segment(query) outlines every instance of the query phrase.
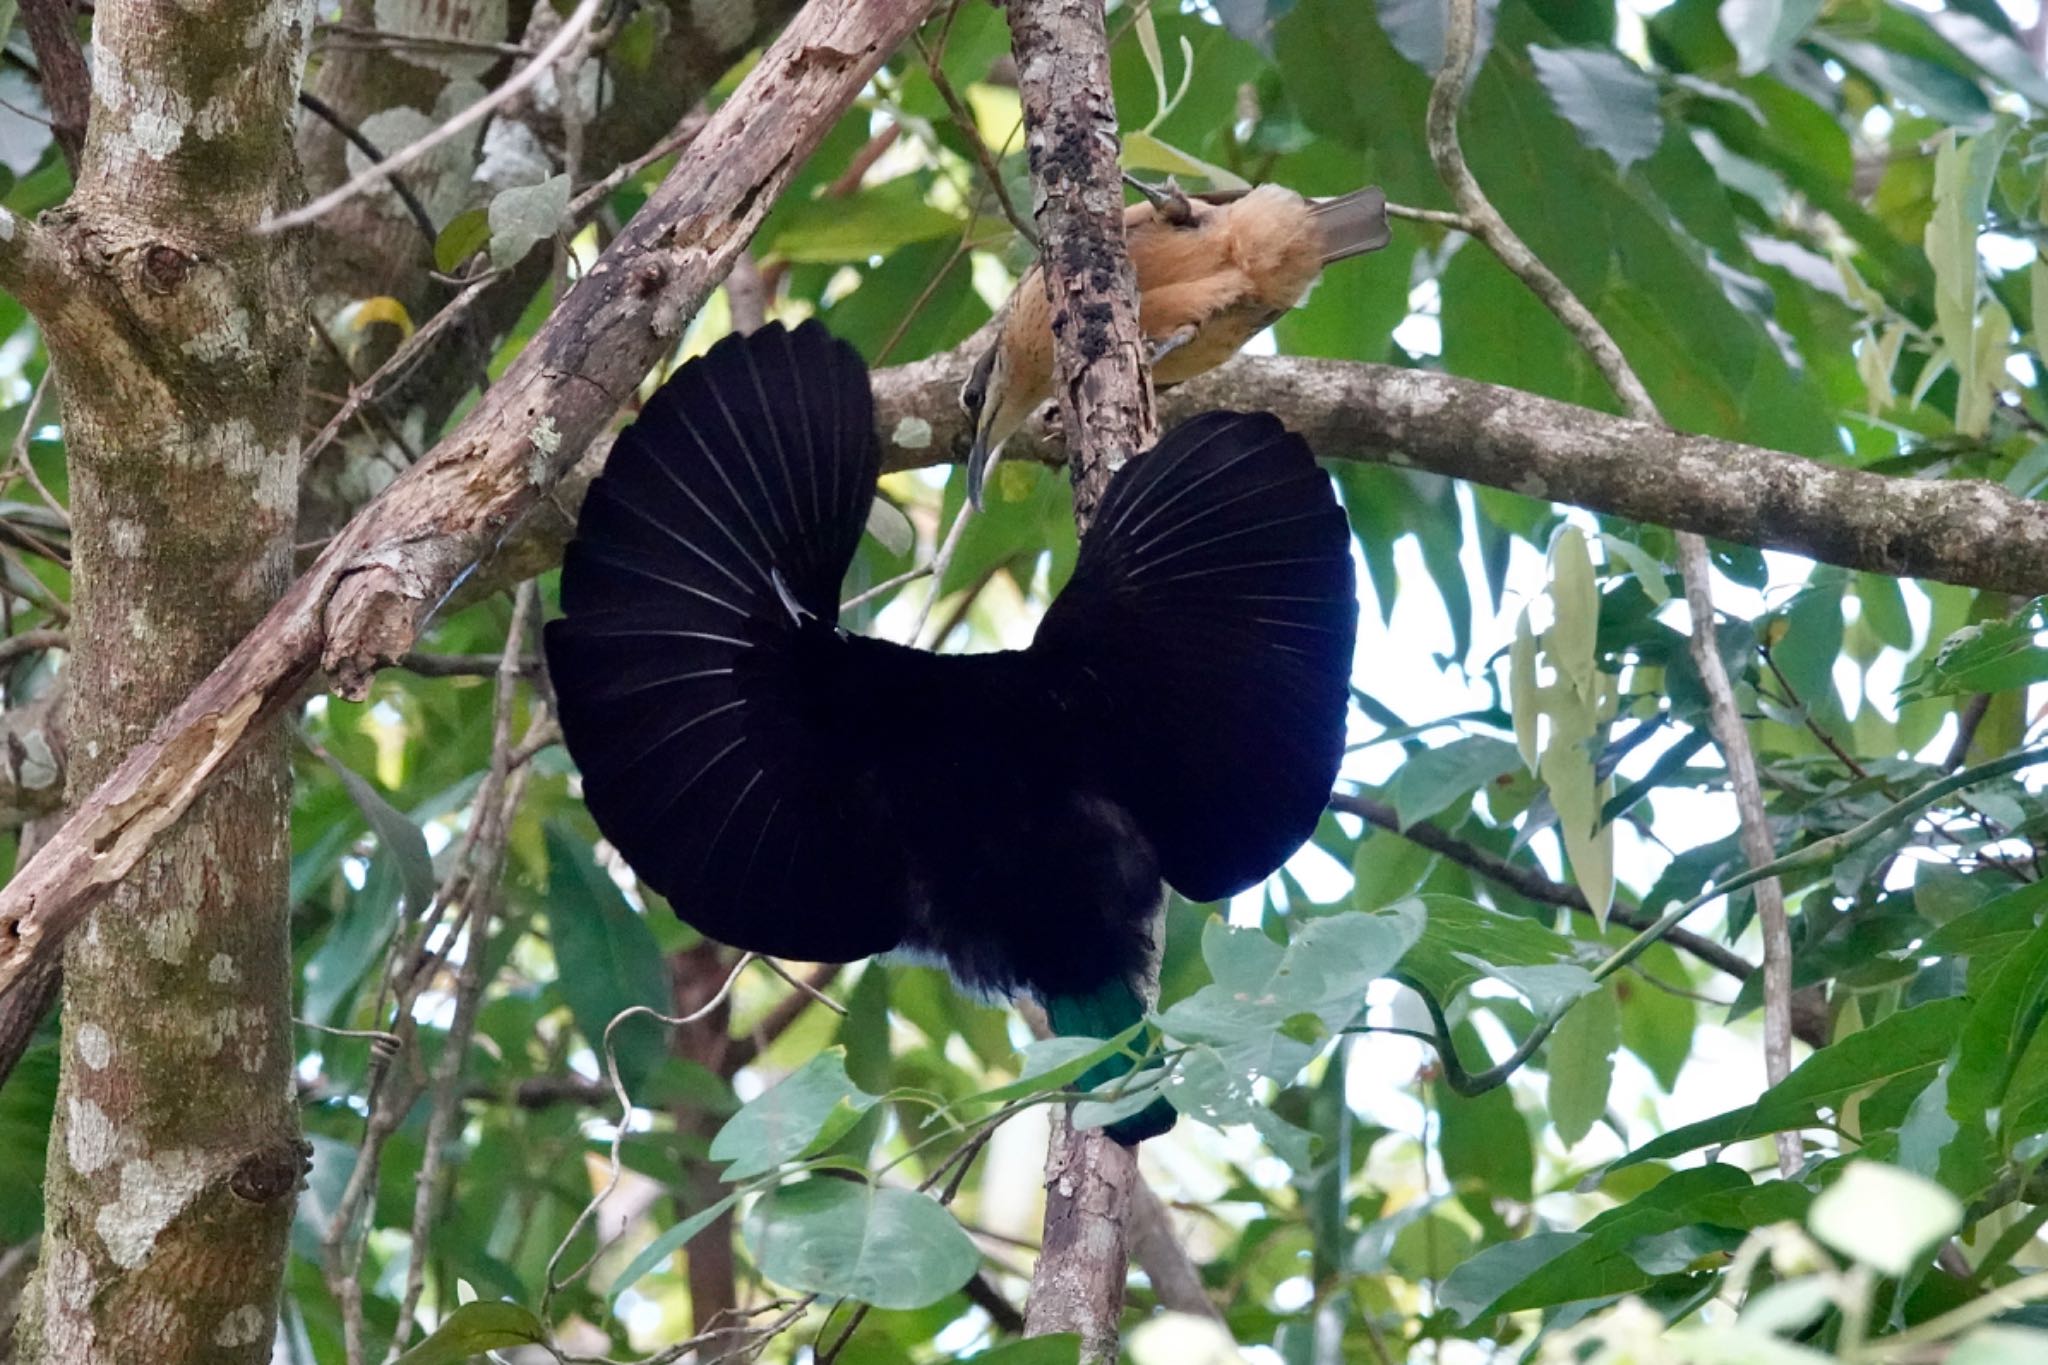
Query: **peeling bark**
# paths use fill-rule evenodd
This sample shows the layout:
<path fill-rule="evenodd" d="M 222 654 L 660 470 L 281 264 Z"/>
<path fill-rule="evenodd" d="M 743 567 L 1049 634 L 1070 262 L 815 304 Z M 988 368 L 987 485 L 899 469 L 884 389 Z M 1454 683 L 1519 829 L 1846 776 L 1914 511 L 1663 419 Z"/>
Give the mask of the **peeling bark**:
<path fill-rule="evenodd" d="M 78 191 L 49 221 L 75 286 L 71 300 L 41 317 L 61 373 L 75 525 L 68 774 L 75 795 L 87 794 L 259 618 L 288 580 L 296 472 L 296 401 L 304 376 L 296 252 L 247 231 L 298 192 L 288 122 L 307 39 L 303 6 L 232 0 L 197 15 L 175 4 L 128 0 L 97 9 L 93 104 Z M 108 910 L 70 944 L 64 961 L 65 1043 L 46 1187 L 46 1234 L 19 1332 L 25 1362 L 261 1362 L 269 1359 L 288 1226 L 302 1163 L 293 1098 L 287 910 L 289 770 L 280 735 L 268 729 L 245 746 L 180 826 L 135 858 L 131 875 L 108 886 Z"/>

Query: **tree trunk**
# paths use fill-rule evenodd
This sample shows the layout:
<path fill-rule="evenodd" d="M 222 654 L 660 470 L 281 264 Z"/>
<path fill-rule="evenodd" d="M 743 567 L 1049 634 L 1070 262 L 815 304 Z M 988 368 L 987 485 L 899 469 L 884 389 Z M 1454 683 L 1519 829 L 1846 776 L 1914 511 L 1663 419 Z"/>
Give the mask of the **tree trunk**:
<path fill-rule="evenodd" d="M 48 225 L 65 248 L 73 296 L 43 321 L 63 385 L 75 531 L 69 785 L 82 796 L 256 623 L 287 581 L 293 532 L 305 327 L 296 249 L 250 230 L 299 194 L 290 123 L 310 11 L 278 0 L 228 0 L 195 8 L 158 0 L 102 0 L 96 20 L 93 106 L 79 189 Z M 292 1097 L 288 899 L 290 771 L 284 736 L 276 730 L 252 743 L 104 904 L 65 956 L 63 1067 L 48 1169 L 43 1257 L 21 1324 L 26 1362 L 252 1362 L 269 1360 L 288 1227 L 303 1160 Z"/>

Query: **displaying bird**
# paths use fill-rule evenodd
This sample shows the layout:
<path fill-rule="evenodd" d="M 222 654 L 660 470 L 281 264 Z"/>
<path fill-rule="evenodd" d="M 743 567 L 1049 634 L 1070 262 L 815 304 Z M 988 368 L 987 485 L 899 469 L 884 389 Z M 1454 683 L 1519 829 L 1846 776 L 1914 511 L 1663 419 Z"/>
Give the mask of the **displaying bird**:
<path fill-rule="evenodd" d="M 1196 901 L 1223 898 L 1263 879 L 1312 834 L 1341 758 L 1356 613 L 1348 524 L 1304 442 L 1267 414 L 1209 413 L 1182 424 L 1113 479 L 1069 581 L 1024 651 L 943 656 L 845 632 L 837 623 L 840 585 L 861 537 L 880 465 L 868 375 L 859 355 L 814 323 L 726 338 L 665 383 L 620 437 L 588 494 L 561 575 L 562 616 L 544 638 L 564 734 L 596 824 L 644 880 L 705 935 L 742 949 L 810 961 L 845 961 L 894 950 L 939 960 L 969 990 L 1036 996 L 1059 1033 L 1110 1037 L 1140 1020 L 1162 878 Z M 1128 1143 L 1171 1127 L 1173 1110 L 1162 1100 L 1111 1130 Z"/>
<path fill-rule="evenodd" d="M 1279 184 L 1264 184 L 1251 189 L 1165 199 L 1176 210 L 1168 213 L 1150 198 L 1125 209 L 1127 247 L 1139 292 L 1141 332 L 1150 344 L 1153 381 L 1162 387 L 1185 381 L 1221 364 L 1305 297 L 1326 264 L 1384 247 L 1390 238 L 1384 193 L 1372 186 L 1333 198 L 1309 199 Z M 980 358 L 961 396 L 975 429 L 967 465 L 969 496 L 980 506 L 982 486 L 1003 442 L 1053 393 L 1054 359 L 1050 309 L 1040 268 L 1034 267 L 1020 280 L 1001 316 L 995 339 Z"/>

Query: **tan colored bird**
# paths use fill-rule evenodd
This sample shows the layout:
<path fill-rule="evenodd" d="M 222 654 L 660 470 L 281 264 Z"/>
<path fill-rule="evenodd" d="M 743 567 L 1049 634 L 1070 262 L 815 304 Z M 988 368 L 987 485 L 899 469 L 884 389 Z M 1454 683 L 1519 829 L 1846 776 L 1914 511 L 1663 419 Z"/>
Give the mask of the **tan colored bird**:
<path fill-rule="evenodd" d="M 1250 339 L 1302 301 L 1326 264 L 1385 246 L 1390 237 L 1383 192 L 1374 186 L 1327 199 L 1309 199 L 1282 185 L 1266 184 L 1247 190 L 1183 196 L 1171 187 L 1125 209 L 1127 243 L 1140 295 L 1140 328 L 1150 344 L 1153 380 L 1161 388 L 1195 377 L 1229 359 Z M 960 397 L 976 428 L 967 466 L 969 496 L 979 507 L 986 476 L 1006 439 L 1053 393 L 1054 365 L 1049 305 L 1040 269 L 1034 266 L 1019 283 L 1004 310 L 994 342 L 979 359 Z"/>

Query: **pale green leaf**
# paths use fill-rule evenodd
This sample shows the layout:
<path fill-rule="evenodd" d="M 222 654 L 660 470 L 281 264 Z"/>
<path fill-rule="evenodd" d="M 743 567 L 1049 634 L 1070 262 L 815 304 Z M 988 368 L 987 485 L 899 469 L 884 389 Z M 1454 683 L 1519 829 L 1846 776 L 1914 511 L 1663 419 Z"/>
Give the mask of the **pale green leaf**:
<path fill-rule="evenodd" d="M 1526 607 L 1518 618 L 1516 632 L 1509 656 L 1509 693 L 1517 748 L 1526 768 L 1533 774 L 1538 768 L 1538 732 L 1542 700 L 1538 682 L 1536 641 Z"/>
<path fill-rule="evenodd" d="M 889 499 L 878 495 L 872 500 L 866 522 L 866 531 L 892 555 L 902 556 L 910 553 L 915 543 L 915 531 L 907 516 Z"/>
<path fill-rule="evenodd" d="M 1836 1182 L 1815 1199 L 1809 1213 L 1809 1226 L 1817 1238 L 1840 1253 L 1890 1276 L 1903 1276 L 1913 1269 L 1932 1248 L 1961 1225 L 1964 1210 L 1954 1195 L 1929 1179 L 1878 1162 L 1856 1161 L 1848 1165 Z"/>
<path fill-rule="evenodd" d="M 1620 1045 L 1620 1015 L 1611 986 L 1583 996 L 1567 1011 L 1548 1042 L 1549 1107 L 1552 1123 L 1567 1148 L 1586 1136 L 1604 1112 L 1613 1075 L 1613 1055 Z"/>
<path fill-rule="evenodd" d="M 492 266 L 502 269 L 516 265 L 537 243 L 549 239 L 569 225 L 570 188 L 567 174 L 558 174 L 536 185 L 508 188 L 494 197 L 488 207 L 489 247 Z"/>
<path fill-rule="evenodd" d="M 877 1101 L 854 1085 L 846 1073 L 844 1048 L 834 1047 L 814 1055 L 806 1064 L 741 1108 L 725 1124 L 711 1142 L 708 1155 L 714 1160 L 731 1163 L 723 1174 L 728 1181 L 744 1180 L 766 1172 L 799 1155 L 816 1142 L 837 1116 L 850 1117 L 864 1112 Z"/>
<path fill-rule="evenodd" d="M 813 1178 L 777 1188 L 758 1201 L 745 1223 L 745 1240 L 764 1277 L 793 1289 L 854 1299 L 884 1309 L 908 1310 L 925 1307 L 953 1293 L 974 1273 L 980 1258 L 978 1250 L 949 1212 L 930 1196 L 914 1191 L 837 1179 Z"/>
<path fill-rule="evenodd" d="M 740 1193 L 734 1191 L 668 1229 L 640 1251 L 616 1277 L 607 1292 L 607 1297 L 614 1302 L 649 1273 L 711 1225 L 718 1217 L 737 1202 Z"/>
<path fill-rule="evenodd" d="M 515 1303 L 479 1301 L 461 1305 L 443 1319 L 433 1334 L 400 1356 L 393 1365 L 460 1365 L 485 1352 L 539 1343 L 548 1339 L 545 1325 L 530 1311 Z"/>

